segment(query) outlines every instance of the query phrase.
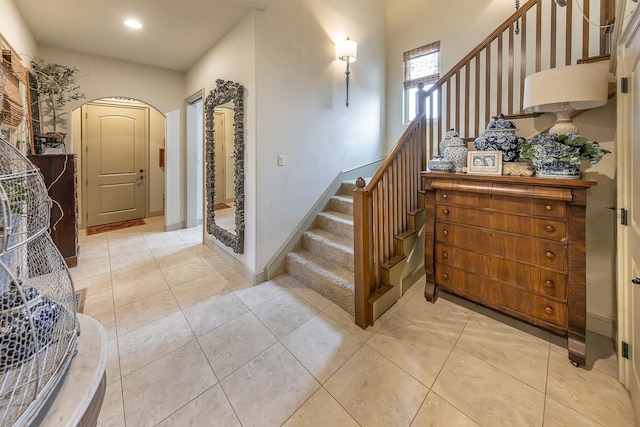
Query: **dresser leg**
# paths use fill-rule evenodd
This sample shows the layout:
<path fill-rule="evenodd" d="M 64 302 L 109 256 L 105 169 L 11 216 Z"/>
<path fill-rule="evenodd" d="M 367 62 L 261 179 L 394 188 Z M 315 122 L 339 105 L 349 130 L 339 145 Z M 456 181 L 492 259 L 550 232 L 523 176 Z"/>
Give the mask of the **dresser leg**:
<path fill-rule="evenodd" d="M 427 281 L 425 286 L 424 295 L 427 301 L 431 302 L 435 302 L 437 299 L 437 290 L 438 290 L 435 284 L 435 283 Z"/>
<path fill-rule="evenodd" d="M 585 338 L 580 336 L 575 335 L 573 336 L 570 334 L 568 338 L 568 345 L 569 361 L 576 366 L 584 366 L 586 362 L 586 349 Z"/>

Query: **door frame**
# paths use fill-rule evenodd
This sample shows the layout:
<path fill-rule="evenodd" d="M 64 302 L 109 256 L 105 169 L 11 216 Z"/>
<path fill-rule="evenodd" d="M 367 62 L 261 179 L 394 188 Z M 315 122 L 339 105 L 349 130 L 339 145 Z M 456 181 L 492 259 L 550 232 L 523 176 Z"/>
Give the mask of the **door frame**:
<path fill-rule="evenodd" d="M 195 144 L 200 144 L 201 152 L 204 153 L 204 133 L 205 129 L 204 118 L 204 111 L 205 91 L 204 87 L 188 96 L 184 101 L 186 122 L 185 131 L 185 149 L 186 175 L 184 192 L 186 196 L 186 208 L 185 227 L 188 228 L 198 226 L 198 214 L 197 209 L 199 197 L 202 202 L 202 212 L 203 223 L 205 218 L 204 193 L 204 181 L 199 195 L 197 191 L 197 148 Z M 202 102 L 201 133 L 202 136 L 201 141 L 193 140 L 190 136 L 190 126 L 189 107 L 199 101 Z M 202 162 L 202 172 L 203 182 L 205 178 L 204 156 Z"/>
<path fill-rule="evenodd" d="M 617 237 L 617 280 L 618 316 L 618 340 L 617 345 L 618 351 L 619 381 L 629 390 L 634 407 L 636 411 L 636 416 L 640 415 L 640 386 L 634 377 L 633 366 L 633 357 L 640 357 L 631 350 L 631 359 L 623 358 L 622 353 L 623 342 L 628 343 L 631 349 L 636 348 L 640 345 L 640 340 L 635 341 L 635 336 L 640 334 L 640 331 L 634 331 L 633 312 L 633 286 L 631 282 L 631 269 L 627 235 L 631 226 L 622 225 L 618 216 Z M 640 128 L 640 123 L 633 123 L 633 116 L 631 112 L 631 106 L 640 93 L 640 87 L 631 88 L 629 95 L 621 92 L 620 83 L 622 79 L 618 78 L 617 103 L 617 142 L 616 147 L 617 165 L 617 208 L 624 208 L 629 212 L 632 181 L 630 168 L 633 161 L 634 127 Z M 621 37 L 617 49 L 617 76 L 632 79 L 632 70 L 636 68 L 636 74 L 640 74 L 640 64 L 636 63 L 640 60 L 640 11 L 636 8 Z M 631 80 L 630 86 L 634 86 Z"/>
<path fill-rule="evenodd" d="M 82 208 L 82 216 L 81 221 L 84 228 L 88 227 L 88 201 L 89 197 L 88 184 L 88 157 L 87 153 L 88 145 L 88 125 L 86 121 L 87 113 L 87 108 L 91 105 L 116 108 L 120 107 L 127 108 L 139 108 L 144 110 L 146 123 L 144 147 L 144 168 L 146 176 L 145 187 L 145 200 L 144 217 L 149 217 L 150 196 L 149 173 L 149 152 L 150 136 L 149 132 L 150 120 L 150 106 L 142 101 L 138 101 L 132 102 L 112 100 L 108 98 L 102 98 L 85 103 L 80 106 L 81 120 L 81 161 L 82 181 L 80 186 L 82 189 L 82 198 L 81 202 Z"/>

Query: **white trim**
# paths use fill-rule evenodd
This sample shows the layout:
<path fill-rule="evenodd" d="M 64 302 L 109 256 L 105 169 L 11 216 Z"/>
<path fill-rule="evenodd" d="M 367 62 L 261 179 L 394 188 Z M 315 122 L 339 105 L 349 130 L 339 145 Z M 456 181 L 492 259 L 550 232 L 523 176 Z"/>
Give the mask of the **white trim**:
<path fill-rule="evenodd" d="M 638 394 L 637 385 L 632 379 L 633 371 L 631 361 L 621 357 L 622 341 L 629 343 L 633 348 L 634 342 L 632 303 L 632 291 L 629 274 L 630 272 L 629 257 L 627 253 L 627 229 L 621 225 L 618 218 L 617 235 L 617 311 L 618 323 L 617 336 L 618 360 L 618 379 L 626 388 L 630 389 L 632 398 Z M 616 162 L 617 172 L 617 207 L 628 209 L 630 189 L 629 164 L 633 157 L 633 144 L 631 108 L 632 98 L 626 94 L 622 94 L 618 85 L 617 108 Z M 617 49 L 617 84 L 620 85 L 620 77 L 632 78 L 632 72 L 640 55 L 639 54 L 640 44 L 637 40 L 636 34 L 640 26 L 640 10 L 636 9 L 623 32 L 620 38 Z"/>
<path fill-rule="evenodd" d="M 604 318 L 595 314 L 587 313 L 586 324 L 586 330 L 597 333 L 599 335 L 614 339 L 615 339 L 614 330 L 615 325 L 614 320 L 610 319 Z"/>

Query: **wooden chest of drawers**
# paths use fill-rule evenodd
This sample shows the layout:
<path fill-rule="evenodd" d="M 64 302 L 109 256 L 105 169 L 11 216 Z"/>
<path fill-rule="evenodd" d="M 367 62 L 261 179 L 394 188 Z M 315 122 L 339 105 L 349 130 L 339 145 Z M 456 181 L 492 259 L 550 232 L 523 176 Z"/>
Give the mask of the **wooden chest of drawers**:
<path fill-rule="evenodd" d="M 426 193 L 425 258 L 426 284 L 424 297 L 433 302 L 440 288 L 543 328 L 568 338 L 569 359 L 575 364 L 583 365 L 585 361 L 586 292 L 585 261 L 585 216 L 587 189 L 596 183 L 591 181 L 521 177 L 483 176 L 473 175 L 423 172 Z"/>

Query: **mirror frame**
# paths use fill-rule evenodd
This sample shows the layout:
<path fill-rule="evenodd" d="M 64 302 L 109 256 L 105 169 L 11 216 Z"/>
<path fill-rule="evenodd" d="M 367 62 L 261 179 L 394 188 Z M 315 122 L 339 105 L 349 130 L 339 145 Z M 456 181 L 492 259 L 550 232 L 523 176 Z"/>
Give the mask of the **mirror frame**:
<path fill-rule="evenodd" d="M 206 174 L 207 232 L 212 235 L 225 245 L 231 247 L 233 251 L 240 254 L 244 253 L 244 231 L 245 227 L 244 204 L 245 199 L 244 184 L 245 177 L 244 170 L 244 86 L 238 83 L 217 79 L 215 89 L 211 90 L 205 101 L 205 144 Z M 234 157 L 235 209 L 235 235 L 215 223 L 215 181 L 215 149 L 214 110 L 216 106 L 225 104 L 234 101 Z"/>

